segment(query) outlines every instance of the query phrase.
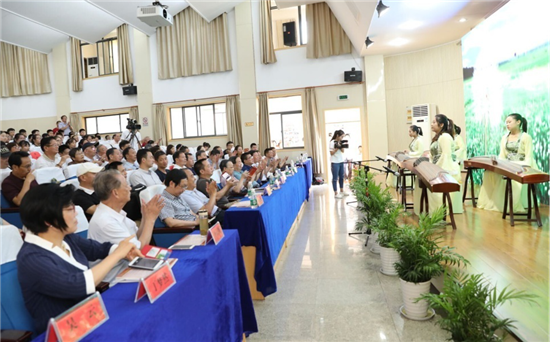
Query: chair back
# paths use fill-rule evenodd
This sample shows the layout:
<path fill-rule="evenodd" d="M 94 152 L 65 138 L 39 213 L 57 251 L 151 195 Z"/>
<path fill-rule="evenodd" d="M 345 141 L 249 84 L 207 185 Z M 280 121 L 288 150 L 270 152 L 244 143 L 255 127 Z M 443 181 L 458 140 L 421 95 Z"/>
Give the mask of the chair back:
<path fill-rule="evenodd" d="M 131 175 L 137 170 L 129 170 L 125 171 L 127 172 L 127 181 L 129 185 L 130 183 L 130 179 Z"/>
<path fill-rule="evenodd" d="M 48 167 L 44 168 L 36 169 L 34 172 L 35 177 L 38 184 L 41 184 L 50 183 L 53 181 L 62 181 L 66 179 L 65 175 L 63 173 L 62 169 L 57 167 Z"/>
<path fill-rule="evenodd" d="M 76 178 L 71 178 L 73 179 L 68 179 L 61 183 L 60 186 L 63 186 L 72 185 L 76 188 L 80 187 L 79 186 L 79 180 Z"/>
<path fill-rule="evenodd" d="M 221 174 L 222 174 L 220 169 L 216 169 L 218 170 L 214 170 L 212 175 L 211 178 L 212 179 L 216 181 L 216 183 L 220 183 L 221 181 Z"/>
<path fill-rule="evenodd" d="M 157 184 L 159 185 L 154 185 L 147 188 L 140 192 L 140 200 L 145 201 L 146 203 L 150 201 L 154 196 L 158 194 L 162 194 L 162 193 L 166 187 L 162 184 Z"/>
<path fill-rule="evenodd" d="M 88 231 L 89 223 L 82 207 L 78 206 L 75 206 L 75 207 L 77 214 L 77 221 L 78 221 L 77 225 L 77 229 L 75 233 L 83 237 L 83 238 L 87 238 L 88 235 Z"/>
<path fill-rule="evenodd" d="M 67 166 L 64 172 L 65 176 L 67 179 L 78 176 L 77 175 L 77 169 L 79 166 L 79 164 L 76 164 Z"/>
<path fill-rule="evenodd" d="M 169 167 L 174 164 L 173 157 L 173 155 L 167 155 L 167 160 L 168 162 L 167 167 Z"/>
<path fill-rule="evenodd" d="M 33 320 L 26 308 L 17 275 L 17 265 L 15 259 L 23 243 L 22 239 L 17 228 L 13 226 L 1 226 L 2 242 L 2 260 L 0 281 L 2 290 L 0 299 L 1 305 L 1 330 L 15 330 L 34 331 L 34 325 Z"/>

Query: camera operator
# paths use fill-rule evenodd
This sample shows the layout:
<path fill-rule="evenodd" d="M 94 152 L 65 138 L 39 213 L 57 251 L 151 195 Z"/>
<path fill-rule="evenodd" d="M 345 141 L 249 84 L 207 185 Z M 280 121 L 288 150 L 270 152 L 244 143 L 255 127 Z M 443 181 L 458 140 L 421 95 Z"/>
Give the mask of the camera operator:
<path fill-rule="evenodd" d="M 130 142 L 130 146 L 136 151 L 138 151 L 141 147 L 140 143 L 141 141 L 141 136 L 139 130 L 141 129 L 141 125 L 137 124 L 137 120 L 128 118 L 128 123 L 126 127 L 126 130 L 124 132 L 123 131 L 121 136 L 123 140 L 126 140 Z"/>
<path fill-rule="evenodd" d="M 345 134 L 343 130 L 336 130 L 333 135 L 329 145 L 331 165 L 332 177 L 332 183 L 333 189 L 335 193 L 335 198 L 339 199 L 349 195 L 349 194 L 344 191 L 344 155 L 343 153 L 345 148 L 349 148 L 349 145 L 346 140 L 343 140 Z M 340 187 L 340 191 L 338 194 L 337 183 L 338 182 Z"/>

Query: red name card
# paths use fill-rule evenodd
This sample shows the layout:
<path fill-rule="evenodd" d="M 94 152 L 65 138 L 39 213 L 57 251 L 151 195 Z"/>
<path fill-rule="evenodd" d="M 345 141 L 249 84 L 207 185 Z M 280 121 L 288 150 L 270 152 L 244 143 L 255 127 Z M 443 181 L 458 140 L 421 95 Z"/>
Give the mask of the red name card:
<path fill-rule="evenodd" d="M 210 241 L 214 241 L 215 245 L 217 245 L 223 238 L 224 237 L 224 233 L 222 229 L 221 224 L 218 222 L 212 227 L 208 230 L 207 239 L 206 244 L 210 243 Z"/>
<path fill-rule="evenodd" d="M 55 318 L 50 319 L 46 333 L 45 342 L 70 342 L 80 340 L 90 333 L 109 319 L 109 317 L 100 294 L 97 292 Z"/>
<path fill-rule="evenodd" d="M 260 207 L 264 204 L 264 201 L 262 196 L 258 194 L 259 195 L 256 195 L 257 202 L 257 206 Z"/>
<path fill-rule="evenodd" d="M 175 278 L 169 264 L 166 263 L 154 272 L 145 278 L 142 278 L 139 283 L 136 294 L 135 302 L 139 301 L 142 298 L 147 295 L 151 303 L 153 303 L 169 289 L 173 286 L 176 282 Z"/>

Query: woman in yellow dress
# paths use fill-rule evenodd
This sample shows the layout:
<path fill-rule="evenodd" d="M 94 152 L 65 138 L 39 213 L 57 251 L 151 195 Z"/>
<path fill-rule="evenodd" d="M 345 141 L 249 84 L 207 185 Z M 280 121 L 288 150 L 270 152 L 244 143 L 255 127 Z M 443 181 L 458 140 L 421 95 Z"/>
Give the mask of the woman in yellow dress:
<path fill-rule="evenodd" d="M 533 155 L 532 137 L 527 133 L 527 120 L 517 113 L 512 113 L 506 119 L 506 127 L 509 132 L 501 139 L 499 157 L 497 158 L 511 161 L 523 165 L 527 165 L 536 168 L 536 164 Z M 489 171 L 484 171 L 483 182 L 479 195 L 477 203 L 477 207 L 482 209 L 503 212 L 505 193 L 505 181 L 502 176 Z M 527 207 L 527 186 L 523 186 L 519 182 L 512 181 L 513 203 L 513 207 L 514 213 L 525 212 L 525 207 Z"/>
<path fill-rule="evenodd" d="M 453 152 L 455 151 L 453 135 L 454 135 L 454 123 L 443 114 L 437 114 L 432 121 L 431 128 L 435 135 L 430 146 L 429 153 L 425 153 L 424 156 L 429 156 L 431 162 L 437 165 L 447 172 L 461 184 L 460 166 L 453 159 Z M 429 212 L 432 212 L 442 205 L 444 196 L 440 193 L 433 193 L 428 190 L 428 202 Z M 463 212 L 461 191 L 450 193 L 454 214 L 459 214 Z M 420 207 L 420 199 L 421 191 L 414 191 L 414 211 L 418 216 Z M 416 184 L 416 188 L 419 189 L 419 180 L 417 176 Z"/>
<path fill-rule="evenodd" d="M 409 149 L 403 152 L 407 154 L 412 158 L 417 158 L 421 156 L 425 151 L 425 147 L 423 142 L 420 136 L 424 136 L 421 127 L 415 125 L 411 125 L 409 129 L 408 133 L 412 140 L 409 145 Z M 397 187 L 397 180 L 396 176 L 392 174 L 388 174 L 386 181 L 386 185 L 389 187 Z M 391 168 L 396 171 L 398 170 L 397 165 L 392 163 Z M 407 186 L 411 186 L 408 183 Z"/>

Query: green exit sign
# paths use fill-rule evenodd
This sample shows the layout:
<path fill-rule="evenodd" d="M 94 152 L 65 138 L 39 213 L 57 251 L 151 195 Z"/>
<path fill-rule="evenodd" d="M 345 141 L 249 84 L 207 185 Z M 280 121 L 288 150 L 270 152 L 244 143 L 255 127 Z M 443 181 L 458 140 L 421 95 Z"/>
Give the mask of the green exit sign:
<path fill-rule="evenodd" d="M 338 100 L 348 100 L 349 96 L 348 98 L 348 95 L 338 95 Z"/>

